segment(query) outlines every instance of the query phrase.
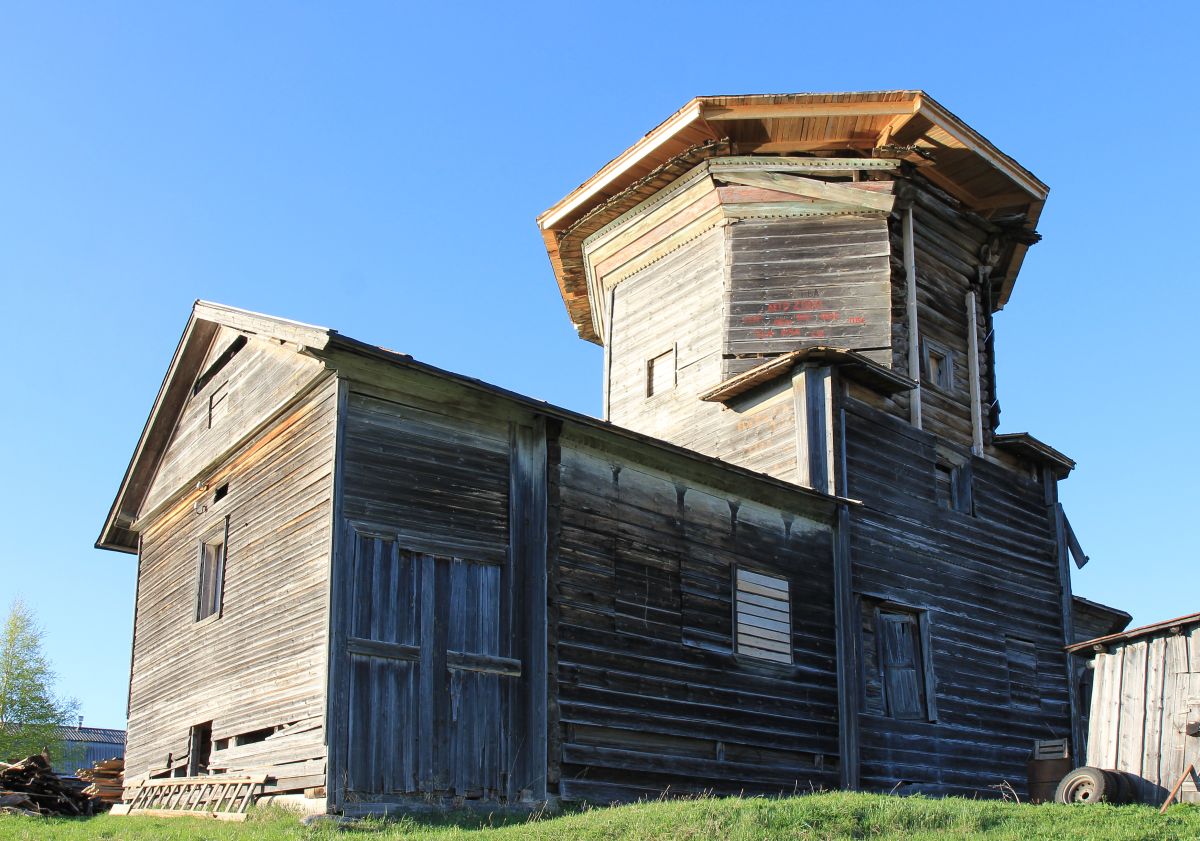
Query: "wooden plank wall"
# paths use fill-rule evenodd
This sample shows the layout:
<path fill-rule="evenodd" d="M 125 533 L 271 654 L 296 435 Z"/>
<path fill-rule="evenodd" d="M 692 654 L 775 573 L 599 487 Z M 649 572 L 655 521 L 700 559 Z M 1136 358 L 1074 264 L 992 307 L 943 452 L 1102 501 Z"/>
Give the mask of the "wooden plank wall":
<path fill-rule="evenodd" d="M 142 517 L 187 484 L 196 474 L 257 425 L 268 419 L 271 414 L 323 371 L 320 363 L 269 340 L 251 337 L 245 346 L 187 401 L 142 507 Z M 242 333 L 223 326 L 218 332 L 201 370 L 202 376 Z M 209 399 L 219 390 L 221 399 L 214 414 L 214 425 L 209 429 Z"/>
<path fill-rule="evenodd" d="M 936 721 L 902 721 L 866 713 L 859 715 L 863 786 L 879 790 L 904 789 L 946 794 L 995 794 L 987 787 L 1005 780 L 1022 790 L 1025 782 L 1025 763 L 1035 739 L 1066 737 L 1070 728 L 1054 536 L 1041 485 L 1027 475 L 1007 470 L 980 458 L 971 459 L 976 515 L 939 507 L 935 481 L 936 439 L 892 415 L 849 397 L 843 403 L 849 496 L 865 501 L 863 506 L 850 509 L 854 588 L 859 595 L 926 612 Z M 1035 706 L 1014 705 L 1014 696 L 1028 691 L 1010 671 L 1005 636 L 1034 644 L 1039 676 Z"/>
<path fill-rule="evenodd" d="M 917 278 L 918 327 L 921 340 L 930 339 L 953 353 L 953 388 L 944 391 L 928 384 L 922 367 L 922 428 L 968 447 L 972 440 L 966 294 L 977 280 L 981 249 L 992 234 L 976 219 L 959 211 L 949 198 L 920 181 L 914 181 L 913 225 Z M 906 315 L 906 278 L 903 262 L 903 213 L 893 213 L 889 220 L 892 282 L 891 293 L 891 327 L 892 367 L 901 372 L 908 372 L 908 325 Z M 987 405 L 992 389 L 989 379 L 993 370 L 987 358 L 986 338 L 991 320 L 981 293 L 976 299 L 976 312 L 985 439 L 989 430 Z M 907 416 L 909 393 L 896 396 L 900 410 Z"/>
<path fill-rule="evenodd" d="M 1097 654 L 1093 662 L 1095 670 L 1089 728 L 1087 765 L 1128 772 L 1137 782 L 1140 801 L 1157 805 L 1162 802 L 1189 763 L 1200 767 L 1200 738 L 1185 735 L 1187 723 L 1200 721 L 1200 625 L 1193 625 L 1177 635 L 1167 632 L 1112 646 L 1108 651 Z"/>
<path fill-rule="evenodd" d="M 528 414 L 524 425 L 509 422 L 512 407 L 442 403 L 429 387 L 446 385 L 421 374 L 409 394 L 391 399 L 353 389 L 348 396 L 340 473 L 340 512 L 346 531 L 334 566 L 334 656 L 330 710 L 338 804 L 389 800 L 408 794 L 516 800 L 545 797 L 546 773 L 546 425 Z M 407 569 L 415 584 L 392 599 L 372 599 L 369 613 L 363 607 L 363 596 L 386 586 Z M 385 558 L 376 550 L 368 578 L 361 573 L 363 540 L 383 541 Z"/>
<path fill-rule="evenodd" d="M 229 748 L 213 752 L 210 767 L 232 771 L 269 770 L 279 790 L 325 784 L 324 724 L 328 581 L 336 388 L 331 376 L 254 444 L 213 473 L 213 484 L 228 483 L 228 494 L 214 505 L 212 488 L 192 491 L 142 532 L 129 716 L 127 778 L 167 768 L 169 754 L 174 768 L 186 765 L 191 726 L 211 721 L 214 741 L 229 740 Z M 218 617 L 195 623 L 199 542 L 227 518 L 228 534 L 222 610 Z M 273 390 L 278 383 L 257 383 L 257 378 L 289 374 L 259 370 L 245 375 L 248 389 Z M 262 734 L 272 732 L 266 740 L 238 745 L 240 734 Z M 192 439 L 177 435 L 172 447 L 192 447 Z M 236 430 L 212 430 L 228 442 Z"/>
<path fill-rule="evenodd" d="M 552 705 L 558 725 L 551 744 L 560 744 L 559 792 L 563 797 L 603 802 L 671 792 L 775 793 L 838 785 L 838 742 L 831 528 L 640 465 L 637 456 L 597 451 L 566 429 L 560 442 L 561 462 L 551 483 L 558 497 L 557 561 L 553 581 L 552 659 L 558 666 Z M 737 566 L 788 580 L 792 594 L 794 666 L 733 655 L 731 584 Z"/>
<path fill-rule="evenodd" d="M 731 377 L 762 363 L 766 357 L 809 346 L 834 346 L 854 349 L 891 366 L 891 317 L 889 295 L 889 242 L 887 222 L 882 216 L 844 216 L 741 220 L 731 227 L 731 256 L 730 285 L 725 312 L 723 378 Z"/>
<path fill-rule="evenodd" d="M 614 423 L 790 481 L 796 476 L 793 412 L 790 384 L 784 383 L 757 389 L 726 405 L 699 401 L 697 396 L 721 383 L 722 324 L 718 316 L 725 292 L 725 228 L 715 228 L 617 286 L 611 340 L 609 419 Z M 672 348 L 676 355 L 675 388 L 648 397 L 646 391 L 646 361 Z"/>

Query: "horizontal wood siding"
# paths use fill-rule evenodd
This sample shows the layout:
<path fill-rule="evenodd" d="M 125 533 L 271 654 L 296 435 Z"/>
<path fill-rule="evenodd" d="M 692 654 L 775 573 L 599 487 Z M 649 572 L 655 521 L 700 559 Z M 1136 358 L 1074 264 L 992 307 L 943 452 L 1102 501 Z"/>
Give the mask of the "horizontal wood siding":
<path fill-rule="evenodd" d="M 725 314 L 723 377 L 733 376 L 763 362 L 762 357 L 811 346 L 834 346 L 869 352 L 882 352 L 881 359 L 890 365 L 891 318 L 889 294 L 889 239 L 886 219 L 876 217 L 837 216 L 783 219 L 746 219 L 731 227 L 730 286 Z"/>
<path fill-rule="evenodd" d="M 143 531 L 130 698 L 127 779 L 147 773 L 186 763 L 191 726 L 211 721 L 214 741 L 229 740 L 227 748 L 213 751 L 210 768 L 269 770 L 280 789 L 324 785 L 324 687 L 336 385 L 331 376 L 245 451 L 234 455 L 215 475 L 214 483 L 228 483 L 227 496 L 213 504 L 213 489 L 195 490 Z M 221 613 L 207 621 L 195 622 L 200 544 L 215 529 L 220 531 L 228 517 L 227 551 Z M 268 731 L 266 740 L 239 744 L 238 736 Z"/>
<path fill-rule="evenodd" d="M 226 327 L 217 332 L 205 363 L 201 367 L 202 388 L 191 397 L 185 405 L 141 510 L 143 516 L 188 484 L 203 469 L 272 414 L 323 371 L 321 363 L 271 341 L 251 337 L 244 346 L 204 382 L 205 375 L 242 334 Z M 210 407 L 214 399 L 218 400 L 212 412 L 212 424 L 210 428 Z"/>
<path fill-rule="evenodd" d="M 972 440 L 968 326 L 965 294 L 977 283 L 981 249 L 991 236 L 980 221 L 959 211 L 946 196 L 915 181 L 914 185 L 913 226 L 917 284 L 918 328 L 922 361 L 922 427 L 960 445 L 970 446 Z M 892 282 L 891 291 L 893 368 L 908 373 L 908 322 L 906 314 L 906 274 L 903 263 L 903 234 L 902 213 L 896 212 L 889 219 Z M 982 293 L 976 295 L 976 316 L 983 426 L 988 432 L 989 396 L 993 393 L 986 337 L 992 321 Z M 925 344 L 931 341 L 952 353 L 952 388 L 939 388 L 929 384 L 924 366 Z M 898 397 L 906 416 L 909 395 Z"/>
<path fill-rule="evenodd" d="M 664 791 L 781 792 L 836 786 L 838 741 L 832 575 L 832 539 L 829 527 L 645 468 L 628 458 L 598 453 L 563 435 L 560 465 L 553 483 L 561 503 L 551 521 L 559 523 L 553 598 L 557 620 L 551 631 L 557 668 L 555 709 L 560 726 L 550 741 L 561 745 L 561 795 L 595 801 L 626 800 Z M 734 654 L 733 579 L 738 568 L 785 579 L 792 595 L 791 666 Z"/>
<path fill-rule="evenodd" d="M 1109 650 L 1095 655 L 1093 692 L 1089 722 L 1088 764 L 1127 772 L 1135 780 L 1140 801 L 1157 805 L 1164 800 L 1189 763 L 1200 769 L 1200 738 L 1186 735 L 1186 724 L 1200 722 L 1200 625 L 1194 625 L 1177 634 L 1169 632 L 1113 645 Z"/>
<path fill-rule="evenodd" d="M 722 325 L 719 318 L 725 287 L 725 229 L 716 228 L 617 286 L 611 347 L 609 418 L 614 423 L 789 481 L 796 477 L 794 410 L 789 381 L 753 390 L 727 405 L 700 401 L 698 395 L 718 385 L 722 377 L 721 357 Z M 672 353 L 675 366 L 668 388 L 657 387 L 649 395 L 647 362 Z M 666 381 L 662 370 L 654 370 L 655 378 Z"/>
<path fill-rule="evenodd" d="M 850 510 L 854 589 L 868 603 L 887 602 L 925 615 L 936 720 L 900 720 L 877 714 L 860 714 L 863 786 L 886 791 L 896 787 L 945 794 L 996 794 L 987 787 L 1005 780 L 1021 789 L 1025 783 L 1025 763 L 1035 739 L 1068 737 L 1070 730 L 1058 572 L 1052 528 L 1041 486 L 1023 473 L 1015 473 L 979 458 L 971 459 L 976 515 L 939 506 L 935 475 L 935 438 L 882 411 L 850 398 L 845 403 L 848 495 L 865 503 Z M 1027 658 L 1031 646 L 1036 655 L 1037 685 L 1030 688 L 1025 674 L 1011 676 L 1005 634 L 1026 642 L 1020 653 Z M 879 693 L 879 676 L 864 675 L 864 693 Z"/>

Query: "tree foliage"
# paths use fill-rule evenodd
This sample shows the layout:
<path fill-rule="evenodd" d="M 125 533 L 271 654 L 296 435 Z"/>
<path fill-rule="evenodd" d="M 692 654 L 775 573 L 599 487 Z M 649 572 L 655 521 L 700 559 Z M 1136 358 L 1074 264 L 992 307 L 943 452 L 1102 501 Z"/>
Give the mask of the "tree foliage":
<path fill-rule="evenodd" d="M 79 707 L 76 701 L 58 698 L 53 692 L 55 675 L 42 649 L 42 633 L 31 610 L 19 599 L 13 602 L 0 633 L 0 760 L 13 761 L 48 747 L 54 755 L 62 751 L 55 728 L 70 722 Z"/>

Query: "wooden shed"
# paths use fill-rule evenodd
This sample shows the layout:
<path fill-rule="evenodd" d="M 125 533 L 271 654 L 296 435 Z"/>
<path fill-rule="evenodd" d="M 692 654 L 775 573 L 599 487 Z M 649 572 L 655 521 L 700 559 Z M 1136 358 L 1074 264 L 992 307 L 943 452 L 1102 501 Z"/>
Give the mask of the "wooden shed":
<path fill-rule="evenodd" d="M 1069 563 L 1086 561 L 1057 496 L 1075 462 L 1027 433 L 999 430 L 993 314 L 1011 296 L 1047 187 L 921 91 L 696 99 L 538 218 L 565 304 L 582 337 L 605 345 L 604 418 L 591 418 L 477 382 L 323 328 L 202 302 L 196 304 L 97 545 L 138 555 L 139 573 L 130 691 L 128 776 L 160 780 L 262 775 L 266 792 L 303 792 L 337 810 L 383 809 L 412 797 L 535 802 L 555 798 L 600 802 L 696 791 L 775 793 L 837 787 L 988 796 L 1002 780 L 1020 788 L 1035 739 L 1083 740 L 1075 682 L 1063 647 L 1078 639 Z"/>
<path fill-rule="evenodd" d="M 1088 766 L 1125 772 L 1136 784 L 1140 801 L 1160 805 L 1189 766 L 1200 771 L 1200 613 L 1198 613 L 1075 644 L 1069 650 L 1077 657 L 1089 661 L 1094 674 L 1086 755 Z M 1193 773 L 1181 790 L 1184 801 L 1200 802 L 1196 787 L 1200 774 Z"/>

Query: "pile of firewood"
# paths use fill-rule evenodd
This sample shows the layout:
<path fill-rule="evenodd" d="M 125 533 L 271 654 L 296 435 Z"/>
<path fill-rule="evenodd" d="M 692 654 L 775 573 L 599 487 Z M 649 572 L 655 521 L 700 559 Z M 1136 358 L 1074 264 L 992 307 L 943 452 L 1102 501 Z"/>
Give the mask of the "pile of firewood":
<path fill-rule="evenodd" d="M 83 793 L 99 800 L 110 807 L 121 801 L 123 789 L 124 760 L 120 757 L 96 762 L 91 769 L 82 769 L 76 772 L 79 779 L 90 784 L 83 789 Z"/>
<path fill-rule="evenodd" d="M 51 769 L 50 763 L 44 754 L 35 754 L 15 764 L 0 763 L 0 813 L 11 812 L 37 816 L 83 816 L 93 814 L 95 801 L 82 792 L 82 787 L 57 776 Z"/>

